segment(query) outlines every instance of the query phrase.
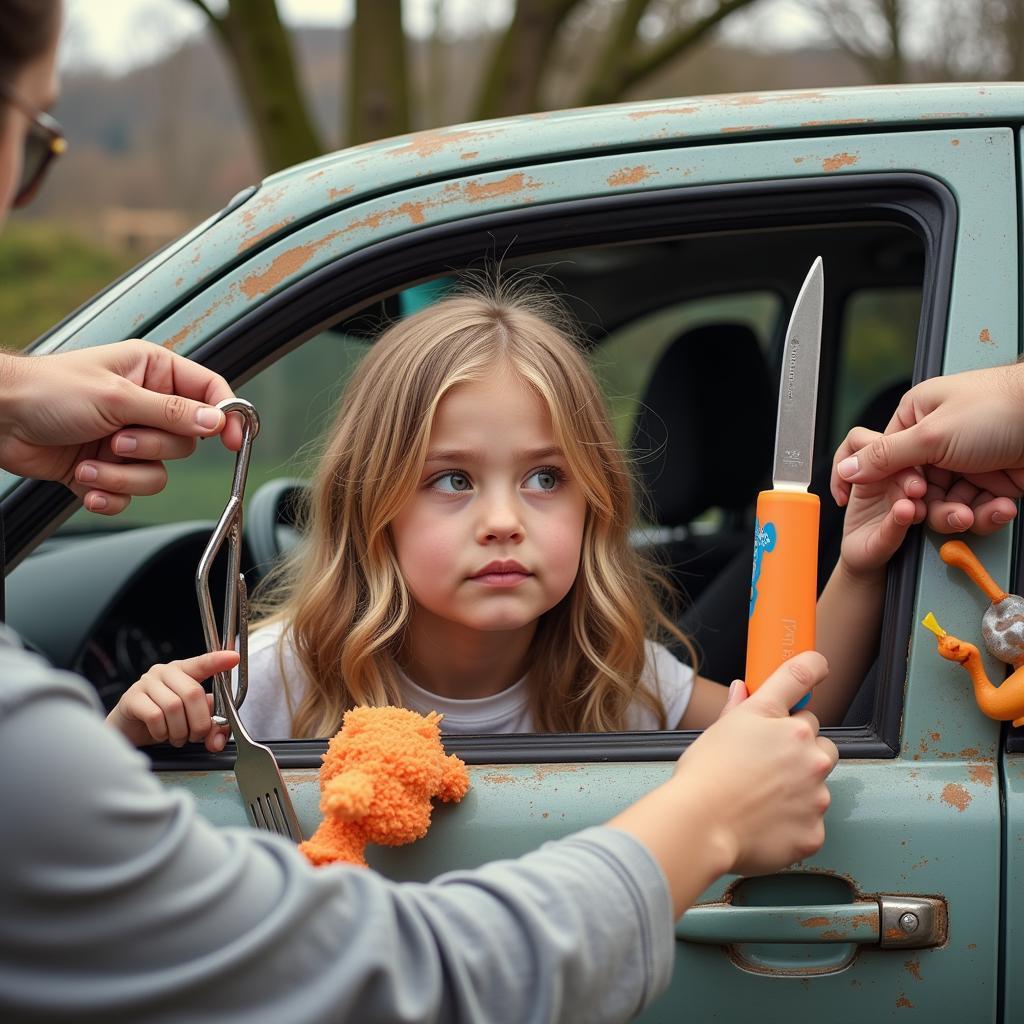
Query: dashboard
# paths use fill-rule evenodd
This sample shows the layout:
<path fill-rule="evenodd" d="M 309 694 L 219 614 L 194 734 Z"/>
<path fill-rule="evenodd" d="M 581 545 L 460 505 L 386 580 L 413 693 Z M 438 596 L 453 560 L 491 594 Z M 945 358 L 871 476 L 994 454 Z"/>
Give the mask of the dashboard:
<path fill-rule="evenodd" d="M 126 689 L 154 664 L 194 656 L 206 649 L 195 590 L 195 571 L 215 524 L 212 520 L 105 532 L 101 535 L 54 537 L 7 576 L 7 621 L 21 636 L 55 666 L 77 672 L 92 683 L 105 707 L 111 709 Z M 211 589 L 214 609 L 223 608 L 227 553 L 222 549 L 211 571 Z M 252 564 L 243 545 L 242 567 Z"/>

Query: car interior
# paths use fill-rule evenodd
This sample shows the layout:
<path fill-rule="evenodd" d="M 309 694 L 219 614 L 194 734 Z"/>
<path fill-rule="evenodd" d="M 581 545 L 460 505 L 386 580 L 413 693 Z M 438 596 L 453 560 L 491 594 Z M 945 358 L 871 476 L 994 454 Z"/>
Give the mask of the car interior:
<path fill-rule="evenodd" d="M 749 594 L 754 501 L 770 482 L 782 341 L 793 300 L 814 257 L 825 260 L 825 307 L 812 490 L 821 497 L 820 589 L 838 557 L 843 515 L 828 493 L 828 478 L 833 450 L 854 423 L 883 430 L 915 372 L 928 248 L 919 231 L 899 219 L 857 217 L 816 224 L 771 224 L 531 252 L 511 244 L 501 254 L 501 273 L 534 274 L 563 297 L 580 325 L 581 337 L 608 401 L 617 433 L 634 463 L 643 514 L 633 539 L 663 566 L 671 585 L 669 612 L 699 647 L 702 675 L 726 681 L 742 676 Z M 193 583 L 196 564 L 228 493 L 233 460 L 210 442 L 195 457 L 173 470 L 168 493 L 195 495 L 165 520 L 147 519 L 145 504 L 101 531 L 78 515 L 11 573 L 8 582 L 9 621 L 57 664 L 77 670 L 93 682 L 107 708 L 152 663 L 194 655 L 204 648 Z M 260 409 L 264 427 L 254 449 L 244 527 L 243 564 L 252 589 L 279 557 L 301 541 L 306 478 L 344 380 L 383 324 L 438 296 L 472 261 L 450 261 L 428 277 L 400 280 L 354 313 L 348 312 L 237 388 Z M 876 682 L 870 674 L 846 719 L 849 725 L 868 721 Z"/>

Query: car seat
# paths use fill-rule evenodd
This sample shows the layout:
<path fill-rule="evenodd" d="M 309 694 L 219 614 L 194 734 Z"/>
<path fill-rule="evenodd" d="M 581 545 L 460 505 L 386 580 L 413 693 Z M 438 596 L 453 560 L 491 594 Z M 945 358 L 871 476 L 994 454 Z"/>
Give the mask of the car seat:
<path fill-rule="evenodd" d="M 712 323 L 684 331 L 670 343 L 654 367 L 634 425 L 630 448 L 642 493 L 641 508 L 656 528 L 645 532 L 652 557 L 661 565 L 682 603 L 696 601 L 710 581 L 741 551 L 749 560 L 751 508 L 754 496 L 764 485 L 770 473 L 776 388 L 753 330 L 743 323 Z M 693 528 L 693 521 L 714 507 L 724 513 L 721 528 L 707 534 Z"/>
<path fill-rule="evenodd" d="M 699 672 L 704 676 L 727 683 L 744 675 L 751 567 L 750 540 L 748 536 L 746 549 L 737 553 L 728 564 L 679 617 L 677 623 L 683 632 L 695 641 L 702 656 Z M 835 504 L 829 489 L 832 453 L 827 444 L 817 460 L 810 488 L 821 500 L 819 541 L 818 587 L 821 592 L 838 559 L 842 536 L 844 510 Z M 868 402 L 855 419 L 856 424 L 878 431 L 885 429 L 901 398 L 911 385 L 910 380 L 902 380 L 886 387 Z M 846 722 L 859 723 L 868 721 L 876 676 L 870 672 L 847 713 Z"/>

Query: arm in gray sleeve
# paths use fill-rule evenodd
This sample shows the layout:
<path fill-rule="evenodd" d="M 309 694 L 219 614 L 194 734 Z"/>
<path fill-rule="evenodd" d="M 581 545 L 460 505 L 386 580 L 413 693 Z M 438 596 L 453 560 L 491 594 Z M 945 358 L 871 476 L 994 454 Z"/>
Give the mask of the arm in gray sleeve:
<path fill-rule="evenodd" d="M 636 1013 L 668 984 L 673 950 L 670 901 L 664 876 L 644 847 L 625 834 L 607 828 L 589 830 L 519 859 L 446 875 L 429 884 L 395 884 L 368 870 L 340 866 L 314 869 L 283 839 L 246 830 L 217 829 L 196 815 L 190 796 L 165 790 L 149 773 L 144 758 L 101 722 L 82 683 L 9 646 L 0 644 L 0 805 L 5 816 L 0 854 L 0 1018 L 18 1020 L 164 1021 L 205 1018 L 228 1022 L 385 1021 L 619 1021 Z"/>

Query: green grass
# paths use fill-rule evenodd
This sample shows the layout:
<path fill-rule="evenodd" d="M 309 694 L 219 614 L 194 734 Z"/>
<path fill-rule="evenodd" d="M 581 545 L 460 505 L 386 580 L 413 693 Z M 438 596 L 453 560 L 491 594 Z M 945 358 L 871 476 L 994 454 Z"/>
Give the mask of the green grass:
<path fill-rule="evenodd" d="M 138 262 L 134 256 L 113 251 L 90 240 L 81 233 L 55 224 L 12 219 L 6 227 L 3 244 L 0 248 L 0 322 L 3 326 L 2 346 L 9 348 L 21 349 Z"/>

